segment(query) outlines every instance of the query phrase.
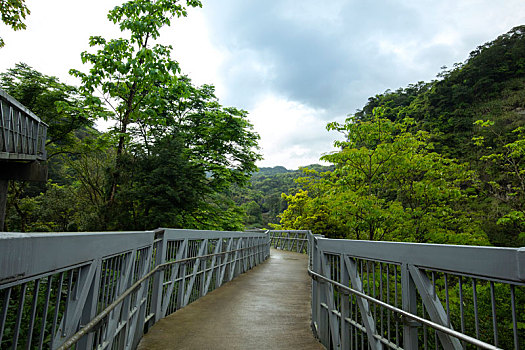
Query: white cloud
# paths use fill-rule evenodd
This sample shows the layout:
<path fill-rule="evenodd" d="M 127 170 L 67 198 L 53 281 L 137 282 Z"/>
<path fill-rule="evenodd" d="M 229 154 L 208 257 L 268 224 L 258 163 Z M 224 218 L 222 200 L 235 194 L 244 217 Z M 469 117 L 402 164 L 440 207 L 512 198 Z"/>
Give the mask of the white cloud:
<path fill-rule="evenodd" d="M 216 85 L 217 93 L 221 94 L 225 93 L 226 88 L 221 82 L 219 78 L 219 71 L 228 53 L 212 45 L 209 38 L 209 33 L 210 29 L 202 12 L 200 9 L 190 9 L 187 17 L 174 20 L 172 26 L 164 29 L 160 37 L 160 43 L 173 45 L 172 57 L 179 62 L 183 73 L 188 75 L 196 85 L 209 84 Z"/>
<path fill-rule="evenodd" d="M 6 46 L 0 50 L 0 72 L 14 67 L 15 63 L 22 62 L 26 63 L 44 74 L 57 76 L 66 83 L 75 84 L 76 80 L 67 74 L 70 68 L 82 69 L 80 53 L 88 49 L 88 38 L 93 35 L 117 35 L 119 29 L 107 20 L 107 11 L 122 1 L 112 0 L 73 1 L 67 0 L 29 0 L 25 2 L 32 13 L 26 19 L 27 29 L 15 32 L 8 28 L 2 28 L 1 34 L 6 42 Z"/>
<path fill-rule="evenodd" d="M 322 154 L 333 150 L 333 141 L 340 136 L 329 132 L 325 129 L 326 123 L 319 116 L 325 114 L 326 111 L 312 108 L 295 101 L 290 101 L 275 95 L 267 95 L 258 102 L 250 112 L 250 119 L 261 136 L 260 145 L 265 158 L 259 165 L 264 166 L 273 166 L 281 164 L 291 169 L 310 164 L 318 163 Z"/>

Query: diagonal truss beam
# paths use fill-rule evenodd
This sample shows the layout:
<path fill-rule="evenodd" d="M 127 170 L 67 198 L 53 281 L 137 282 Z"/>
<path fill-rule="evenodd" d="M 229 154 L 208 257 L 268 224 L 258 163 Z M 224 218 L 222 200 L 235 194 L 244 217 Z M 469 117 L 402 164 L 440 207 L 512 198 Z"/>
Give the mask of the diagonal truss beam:
<path fill-rule="evenodd" d="M 371 348 L 374 349 L 382 349 L 381 342 L 375 338 L 375 334 L 377 334 L 375 323 L 370 308 L 369 302 L 363 298 L 356 296 L 356 299 L 366 331 L 368 340 Z M 351 284 L 354 289 L 360 292 L 364 293 L 363 284 L 359 276 L 358 272 L 357 265 L 354 260 L 350 258 L 346 255 L 344 255 L 344 260 L 349 273 Z"/>
<path fill-rule="evenodd" d="M 84 309 L 93 279 L 97 274 L 97 269 L 101 269 L 94 261 L 88 266 L 86 266 L 79 269 L 79 276 L 75 287 L 75 291 L 67 295 L 68 300 L 67 307 L 67 313 L 66 311 L 60 323 L 59 330 L 53 340 L 53 347 L 56 348 L 63 344 L 67 338 L 76 332 L 79 325 L 79 319 Z M 80 289 L 80 294 L 77 293 Z"/>
<path fill-rule="evenodd" d="M 433 286 L 427 275 L 416 267 L 412 265 L 408 265 L 411 277 L 413 280 L 420 295 L 424 305 L 432 321 L 452 329 L 452 326 L 447 326 L 447 316 L 442 304 L 437 295 L 433 293 Z M 445 349 L 463 349 L 460 341 L 456 338 L 438 331 L 437 333 L 442 344 Z"/>
<path fill-rule="evenodd" d="M 202 260 L 201 258 L 197 258 L 194 264 L 191 278 L 186 288 L 185 294 L 184 296 L 183 307 L 187 305 L 189 301 L 191 294 L 196 278 Z M 198 256 L 202 256 L 206 250 L 208 242 L 208 239 L 203 239 L 199 248 L 198 255 Z"/>
<path fill-rule="evenodd" d="M 180 267 L 180 263 L 177 263 L 172 266 L 171 271 L 168 287 L 162 299 L 162 305 L 161 307 L 160 318 L 164 318 L 166 315 L 168 307 L 169 307 L 173 291 L 177 278 L 179 274 Z M 175 260 L 180 260 L 186 257 L 188 244 L 188 239 L 184 239 L 176 254 Z"/>
<path fill-rule="evenodd" d="M 206 295 L 208 292 L 212 278 L 214 273 L 216 273 L 216 265 L 218 257 L 217 255 L 214 255 L 212 259 L 211 267 L 205 282 L 205 286 L 203 291 L 203 295 Z M 222 241 L 220 238 L 217 242 L 213 252 L 213 254 L 217 254 L 221 251 L 222 245 Z"/>

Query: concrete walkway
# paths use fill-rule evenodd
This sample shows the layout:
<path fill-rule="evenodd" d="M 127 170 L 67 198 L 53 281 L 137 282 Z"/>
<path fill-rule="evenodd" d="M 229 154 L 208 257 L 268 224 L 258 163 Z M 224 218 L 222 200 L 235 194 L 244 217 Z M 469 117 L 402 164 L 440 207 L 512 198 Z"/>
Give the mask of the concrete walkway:
<path fill-rule="evenodd" d="M 310 301 L 310 279 L 307 273 L 307 255 L 282 251 L 272 249 L 270 259 L 184 308 L 161 320 L 151 328 L 141 341 L 138 350 L 169 349 L 325 349 L 313 336 L 310 327 L 311 318 Z"/>

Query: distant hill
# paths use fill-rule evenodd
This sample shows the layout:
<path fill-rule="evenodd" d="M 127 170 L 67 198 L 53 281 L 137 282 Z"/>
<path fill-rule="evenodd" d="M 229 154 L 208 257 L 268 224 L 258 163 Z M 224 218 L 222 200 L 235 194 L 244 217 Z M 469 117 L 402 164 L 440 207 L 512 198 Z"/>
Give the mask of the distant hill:
<path fill-rule="evenodd" d="M 445 154 L 456 158 L 472 160 L 472 138 L 477 132 L 474 122 L 479 119 L 490 119 L 495 121 L 499 130 L 505 134 L 525 123 L 523 112 L 525 104 L 525 26 L 519 26 L 491 41 L 476 48 L 465 62 L 455 64 L 453 68 L 446 68 L 438 75 L 438 79 L 427 83 L 419 82 L 394 91 L 388 91 L 369 98 L 367 104 L 355 114 L 361 120 L 371 119 L 373 109 L 379 106 L 386 107 L 385 116 L 392 120 L 400 120 L 408 116 L 418 121 L 421 128 L 434 133 L 436 149 Z"/>
<path fill-rule="evenodd" d="M 269 223 L 279 223 L 278 215 L 284 211 L 287 206 L 286 202 L 281 197 L 282 193 L 293 193 L 299 187 L 294 181 L 303 175 L 302 168 L 314 169 L 318 171 L 326 171 L 333 168 L 330 166 L 325 166 L 317 164 L 313 164 L 296 170 L 289 170 L 283 166 L 267 167 L 261 167 L 258 172 L 253 174 L 251 180 L 251 185 L 245 189 L 238 189 L 237 193 L 233 196 L 236 203 L 244 208 L 247 213 L 245 224 L 247 228 L 270 228 Z"/>
<path fill-rule="evenodd" d="M 258 172 L 254 174 L 254 176 L 267 175 L 272 175 L 284 173 L 293 172 L 293 170 L 289 170 L 283 166 L 277 166 L 273 167 L 261 167 Z"/>

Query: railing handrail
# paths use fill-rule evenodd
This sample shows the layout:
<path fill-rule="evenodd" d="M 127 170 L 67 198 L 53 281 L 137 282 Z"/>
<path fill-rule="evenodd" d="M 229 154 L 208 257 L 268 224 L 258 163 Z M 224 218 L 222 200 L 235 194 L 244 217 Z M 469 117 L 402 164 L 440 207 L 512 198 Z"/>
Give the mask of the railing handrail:
<path fill-rule="evenodd" d="M 399 264 L 406 263 L 437 271 L 459 273 L 465 276 L 470 276 L 478 278 L 488 278 L 505 282 L 525 283 L 525 247 L 518 248 L 437 244 L 355 240 L 336 239 L 320 237 L 315 237 L 316 241 L 323 245 L 323 252 L 338 254 L 342 252 L 357 258 L 365 258 L 369 260 Z"/>
<path fill-rule="evenodd" d="M 11 161 L 45 161 L 47 157 L 45 146 L 46 142 L 47 132 L 48 125 L 26 107 L 4 91 L 0 89 L 0 159 Z"/>
<path fill-rule="evenodd" d="M 345 291 L 385 308 L 397 313 L 402 316 L 426 325 L 436 330 L 447 334 L 481 348 L 492 350 L 502 350 L 502 349 L 469 336 L 426 319 L 405 311 L 389 304 L 383 302 L 366 294 L 346 286 L 338 282 L 321 275 L 309 269 L 308 268 L 308 273 L 314 280 L 326 282 L 331 284 L 341 291 Z"/>
<path fill-rule="evenodd" d="M 159 319 L 190 302 L 207 293 L 209 285 L 217 286 L 252 267 L 267 256 L 270 246 L 309 254 L 309 274 L 312 278 L 312 327 L 323 344 L 348 348 L 348 328 L 365 335 L 372 348 L 384 345 L 400 350 L 396 319 L 395 343 L 383 331 L 383 318 L 379 319 L 370 303 L 378 308 L 401 316 L 402 340 L 404 349 L 418 348 L 418 329 L 421 325 L 436 330 L 434 342 L 440 341 L 445 348 L 459 349 L 464 342 L 486 349 L 498 349 L 498 329 L 496 317 L 496 284 L 506 286 L 511 297 L 512 334 L 504 336 L 519 348 L 518 323 L 524 319 L 517 311 L 521 306 L 514 293 L 524 290 L 525 248 L 507 248 L 344 240 L 325 238 L 306 231 L 283 230 L 260 232 L 242 232 L 160 229 L 156 231 L 46 234 L 0 233 L 0 302 L 0 343 L 12 289 L 19 303 L 23 303 L 26 290 L 33 295 L 32 314 L 36 313 L 36 290 L 40 293 L 37 280 L 47 287 L 48 305 L 52 277 L 65 283 L 66 307 L 69 318 L 83 316 L 86 311 L 79 312 L 78 303 L 92 304 L 90 319 L 82 318 L 82 328 L 78 328 L 79 319 L 57 322 L 56 310 L 53 326 L 60 334 L 51 337 L 54 347 L 67 348 L 75 344 L 82 350 L 94 336 L 99 324 L 107 328 L 103 333 L 113 337 L 128 326 L 126 343 L 136 344 L 135 327 L 149 327 Z M 476 301 L 476 286 L 485 288 L 483 293 L 491 293 L 483 312 L 492 312 L 494 343 L 490 344 L 488 339 L 463 331 L 463 310 L 461 316 L 461 330 L 453 328 L 449 308 L 449 289 L 459 283 L 459 306 L 465 309 L 461 283 L 471 280 L 477 333 L 479 316 Z M 389 275 L 396 287 L 394 304 L 386 301 L 384 296 L 376 296 L 375 288 L 389 283 Z M 19 307 L 15 324 L 15 340 L 21 331 L 23 310 Z M 86 300 L 88 290 L 101 292 L 103 299 Z M 436 292 L 435 276 L 443 276 L 441 295 Z M 64 249 L 59 254 L 50 254 L 58 245 Z M 351 316 L 345 302 L 355 309 L 355 315 Z M 86 242 L 97 242 L 96 248 L 85 246 Z M 397 304 L 398 286 L 403 305 Z M 172 292 L 177 293 L 176 300 L 171 298 Z M 57 306 L 60 301 L 60 286 L 58 293 Z M 421 317 L 419 307 L 426 311 Z M 24 259 L 24 255 L 35 259 Z"/>
<path fill-rule="evenodd" d="M 58 350 L 64 350 L 68 349 L 78 342 L 81 338 L 89 332 L 98 324 L 113 310 L 121 303 L 125 300 L 126 297 L 136 290 L 147 280 L 157 272 L 165 269 L 169 266 L 176 264 L 182 264 L 190 261 L 203 259 L 216 256 L 220 256 L 240 251 L 253 249 L 253 246 L 244 248 L 236 249 L 224 252 L 209 254 L 170 261 L 156 266 L 149 271 L 129 288 L 117 297 L 117 299 L 91 320 L 88 324 L 84 325 L 80 330 L 64 342 L 64 344 L 59 347 Z M 256 245 L 259 246 L 266 245 L 267 243 Z"/>
<path fill-rule="evenodd" d="M 16 344 L 41 348 L 45 338 L 50 339 L 52 348 L 68 348 L 75 344 L 77 349 L 86 349 L 95 346 L 103 349 L 122 338 L 124 343 L 118 342 L 118 349 L 132 349 L 136 347 L 143 331 L 165 316 L 190 303 L 265 260 L 269 254 L 269 241 L 267 232 L 215 231 L 160 229 L 155 231 L 78 233 L 0 233 L 0 345 Z M 40 327 L 40 337 L 36 332 L 35 327 Z M 21 321 L 29 318 L 29 325 Z"/>
<path fill-rule="evenodd" d="M 501 290 L 498 297 L 502 299 L 502 293 L 507 293 L 507 304 L 511 333 L 506 335 L 506 341 L 514 342 L 514 347 L 518 349 L 520 341 L 518 324 L 525 319 L 519 312 L 518 288 L 525 286 L 525 248 L 514 248 L 352 240 L 326 238 L 307 231 L 277 230 L 270 232 L 273 247 L 286 250 L 308 252 L 310 265 L 307 271 L 312 278 L 312 328 L 324 345 L 348 349 L 350 342 L 356 341 L 356 334 L 365 334 L 371 348 L 389 347 L 395 349 L 414 349 L 428 341 L 426 330 L 423 340 L 418 339 L 417 328 L 423 326 L 435 331 L 434 342 L 440 342 L 444 348 L 459 349 L 467 343 L 484 349 L 498 349 L 498 327 L 502 331 L 502 325 L 498 326 L 496 309 L 503 307 L 496 299 L 496 289 Z M 485 317 L 492 318 L 493 344 L 481 338 L 477 301 L 476 288 L 484 285 L 486 295 L 488 286 L 491 299 L 483 301 Z M 403 320 L 402 331 L 398 336 L 398 321 L 395 321 L 395 340 L 383 332 L 384 320 L 375 314 L 376 306 L 379 310 L 398 315 Z M 476 337 L 465 332 L 464 317 L 466 292 L 465 288 L 472 288 L 473 305 L 470 310 L 474 315 Z M 394 286 L 390 286 L 390 293 L 395 289 L 395 304 L 387 303 L 384 295 L 376 297 L 376 288 L 388 295 L 388 287 L 385 292 L 382 285 L 391 283 L 395 279 Z M 449 293 L 453 287 L 460 304 L 457 314 L 450 314 Z M 436 282 L 440 275 L 445 279 L 441 281 L 441 302 L 436 290 Z M 397 305 L 397 292 L 402 296 L 402 307 Z M 462 329 L 452 329 L 453 316 L 457 326 Z M 306 241 L 309 246 L 305 249 L 298 247 Z M 417 315 L 422 309 L 426 311 L 423 316 Z M 355 309 L 353 316 L 349 311 L 349 307 Z M 344 303 L 351 303 L 343 308 Z"/>
<path fill-rule="evenodd" d="M 510 323 L 510 334 L 506 336 L 507 341 L 513 342 L 515 349 L 519 347 L 520 340 L 518 323 L 524 321 L 516 304 L 518 288 L 525 286 L 525 248 L 517 248 L 368 241 L 334 239 L 309 235 L 309 249 L 311 265 L 309 272 L 313 279 L 312 293 L 312 312 L 313 328 L 325 346 L 331 342 L 346 349 L 349 341 L 347 327 L 366 335 L 370 346 L 375 349 L 380 343 L 399 350 L 396 322 L 396 345 L 383 333 L 384 319 L 379 320 L 367 302 L 373 303 L 380 310 L 387 310 L 436 330 L 434 342 L 440 341 L 445 348 L 461 348 L 461 341 L 486 349 L 498 349 L 498 335 L 503 329 L 498 323 L 496 310 L 505 305 Z M 493 345 L 480 338 L 480 330 L 476 289 L 485 282 L 485 293 L 490 293 L 489 299 L 484 301 L 484 318 L 492 319 Z M 401 308 L 376 298 L 376 288 L 383 293 L 383 284 L 388 284 L 388 267 L 390 267 L 390 283 L 394 280 L 397 304 L 398 286 L 402 302 Z M 418 348 L 418 341 L 417 325 L 403 322 L 402 340 L 404 349 Z M 354 319 L 347 318 L 348 308 L 339 310 L 344 302 L 342 295 L 336 296 L 335 291 L 352 294 L 355 311 L 359 308 L 361 317 L 354 314 Z M 476 337 L 464 332 L 464 313 L 467 306 L 473 315 L 475 323 Z M 451 314 L 449 303 L 449 294 L 453 289 L 459 301 L 458 314 Z M 501 304 L 497 296 L 496 289 L 506 291 L 507 304 Z M 465 305 L 465 283 L 471 290 L 472 305 Z M 445 279 L 440 282 L 441 298 L 436 293 L 436 282 L 440 275 Z M 452 328 L 453 316 L 457 327 L 461 323 L 461 332 Z M 422 318 L 416 314 L 425 310 Z M 378 327 L 381 323 L 381 333 Z"/>
<path fill-rule="evenodd" d="M 47 127 L 49 126 L 44 122 L 35 114 L 22 104 L 6 92 L 4 90 L 0 89 L 0 97 L 2 97 L 8 101 L 8 102 L 16 107 L 36 121 L 42 124 Z"/>

